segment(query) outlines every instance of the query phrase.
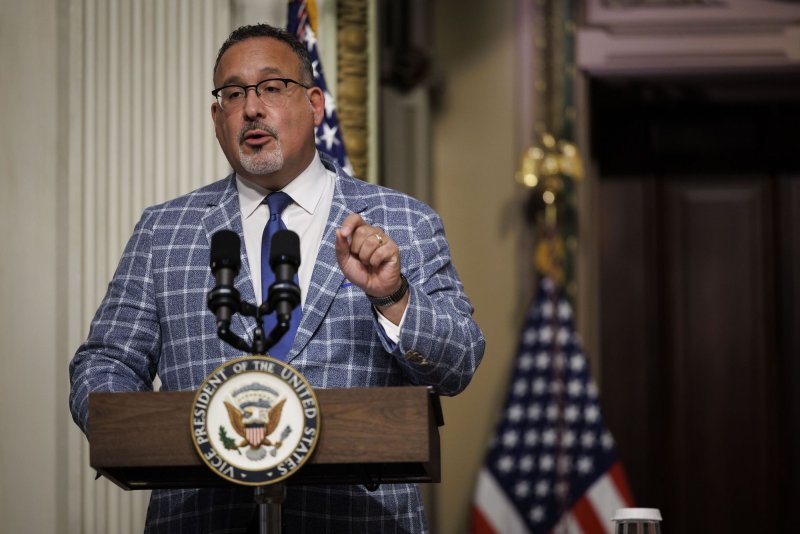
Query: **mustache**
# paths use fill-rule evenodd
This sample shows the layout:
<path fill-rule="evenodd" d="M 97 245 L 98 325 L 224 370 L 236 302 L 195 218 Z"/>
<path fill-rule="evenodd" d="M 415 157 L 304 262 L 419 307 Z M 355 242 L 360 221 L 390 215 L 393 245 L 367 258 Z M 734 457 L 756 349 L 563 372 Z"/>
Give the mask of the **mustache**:
<path fill-rule="evenodd" d="M 257 121 L 252 121 L 244 124 L 241 129 L 239 135 L 239 144 L 243 143 L 247 134 L 248 133 L 253 130 L 260 130 L 266 132 L 277 140 L 278 136 L 276 130 L 265 123 Z"/>

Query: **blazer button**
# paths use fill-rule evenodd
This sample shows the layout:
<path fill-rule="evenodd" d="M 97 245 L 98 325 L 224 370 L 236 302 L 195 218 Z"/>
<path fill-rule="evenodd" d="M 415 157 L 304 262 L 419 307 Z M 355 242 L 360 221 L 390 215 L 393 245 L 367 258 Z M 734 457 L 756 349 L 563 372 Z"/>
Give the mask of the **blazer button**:
<path fill-rule="evenodd" d="M 415 363 L 422 365 L 427 365 L 427 360 L 418 352 L 412 350 L 406 352 L 405 355 L 406 360 L 410 362 Z"/>

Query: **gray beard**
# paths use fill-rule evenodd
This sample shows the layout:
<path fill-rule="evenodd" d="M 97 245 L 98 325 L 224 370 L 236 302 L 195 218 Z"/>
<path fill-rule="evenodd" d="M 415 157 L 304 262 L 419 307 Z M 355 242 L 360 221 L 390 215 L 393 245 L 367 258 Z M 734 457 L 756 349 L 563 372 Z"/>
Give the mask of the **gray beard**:
<path fill-rule="evenodd" d="M 259 175 L 270 174 L 283 168 L 284 160 L 280 143 L 276 141 L 276 146 L 271 150 L 263 148 L 252 154 L 245 154 L 241 146 L 239 147 L 241 165 L 249 174 Z"/>

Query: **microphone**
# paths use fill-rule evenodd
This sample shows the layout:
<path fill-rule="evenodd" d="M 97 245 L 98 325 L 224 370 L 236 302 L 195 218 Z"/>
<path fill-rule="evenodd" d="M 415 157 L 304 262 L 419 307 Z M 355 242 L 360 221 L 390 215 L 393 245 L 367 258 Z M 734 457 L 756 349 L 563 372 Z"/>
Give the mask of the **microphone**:
<path fill-rule="evenodd" d="M 275 275 L 275 282 L 270 286 L 268 298 L 271 307 L 276 310 L 277 316 L 288 322 L 291 316 L 292 311 L 300 302 L 300 290 L 294 279 L 297 269 L 300 264 L 300 244 L 298 235 L 290 230 L 281 230 L 274 235 L 271 242 L 269 263 Z"/>
<path fill-rule="evenodd" d="M 215 277 L 216 285 L 208 295 L 208 306 L 217 317 L 218 328 L 222 322 L 227 327 L 234 313 L 239 311 L 241 301 L 239 292 L 234 286 L 234 280 L 241 268 L 240 251 L 240 238 L 235 232 L 228 230 L 222 230 L 217 232 L 212 236 L 210 254 L 210 268 Z"/>

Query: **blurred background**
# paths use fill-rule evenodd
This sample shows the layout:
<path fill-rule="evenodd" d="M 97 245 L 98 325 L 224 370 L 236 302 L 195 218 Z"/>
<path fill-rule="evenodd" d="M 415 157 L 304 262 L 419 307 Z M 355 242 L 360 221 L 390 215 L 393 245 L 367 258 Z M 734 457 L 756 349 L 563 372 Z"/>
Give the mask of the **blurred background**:
<path fill-rule="evenodd" d="M 569 299 L 604 417 L 636 504 L 661 508 L 666 532 L 788 532 L 800 491 L 800 57 L 800 2 L 771 0 L 374 0 L 317 0 L 315 31 L 330 93 L 337 103 L 344 143 L 357 177 L 406 191 L 432 205 L 442 215 L 455 263 L 488 342 L 483 364 L 464 394 L 443 400 L 442 483 L 424 488 L 431 531 L 443 534 L 469 532 L 476 485 L 519 364 L 521 331 L 542 271 L 555 277 Z M 223 177 L 229 170 L 214 137 L 210 114 L 211 71 L 217 49 L 234 26 L 255 22 L 286 23 L 286 3 L 276 0 L 0 0 L 0 89 L 5 104 L 0 128 L 2 259 L 0 263 L 2 366 L 0 377 L 0 532 L 141 532 L 148 494 L 126 492 L 93 477 L 86 442 L 69 416 L 67 365 L 87 329 L 141 209 Z M 556 268 L 535 260 L 543 242 L 561 246 Z"/>

